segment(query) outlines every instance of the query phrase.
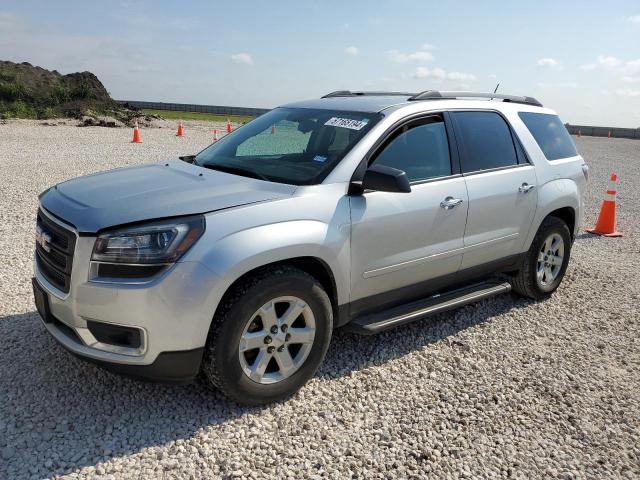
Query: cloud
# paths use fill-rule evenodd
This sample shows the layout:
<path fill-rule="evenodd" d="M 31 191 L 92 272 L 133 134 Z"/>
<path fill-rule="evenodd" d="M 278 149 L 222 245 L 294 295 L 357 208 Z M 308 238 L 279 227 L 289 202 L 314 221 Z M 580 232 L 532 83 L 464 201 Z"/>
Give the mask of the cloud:
<path fill-rule="evenodd" d="M 455 72 L 450 72 L 447 74 L 447 78 L 451 80 L 464 81 L 474 81 L 478 78 L 474 75 L 469 73 L 461 72 L 453 71 Z"/>
<path fill-rule="evenodd" d="M 445 70 L 439 67 L 435 67 L 430 69 L 426 67 L 418 67 L 411 77 L 417 79 L 422 79 L 431 78 L 439 80 L 447 79 L 457 81 L 474 81 L 477 79 L 476 75 L 468 73 L 455 71 L 447 73 Z"/>
<path fill-rule="evenodd" d="M 560 66 L 560 63 L 556 60 L 555 59 L 546 57 L 547 58 L 541 58 L 536 62 L 537 66 L 545 68 L 555 68 Z"/>
<path fill-rule="evenodd" d="M 625 74 L 633 75 L 640 74 L 640 59 L 636 59 L 638 60 L 627 61 L 624 66 L 623 70 Z"/>
<path fill-rule="evenodd" d="M 234 63 L 246 65 L 253 65 L 254 63 L 252 56 L 248 53 L 236 53 L 238 54 L 233 54 L 229 57 Z"/>
<path fill-rule="evenodd" d="M 626 20 L 632 23 L 639 24 L 640 26 L 640 15 L 635 15 L 633 16 L 627 17 Z"/>
<path fill-rule="evenodd" d="M 640 90 L 628 89 L 618 89 L 614 92 L 619 96 L 632 97 L 640 97 Z"/>
<path fill-rule="evenodd" d="M 488 78 L 491 79 L 497 79 L 497 75 L 494 73 L 492 73 L 488 75 Z"/>
<path fill-rule="evenodd" d="M 435 46 L 431 44 L 427 43 L 425 43 L 421 46 L 421 50 L 425 50 L 429 51 L 435 49 Z"/>
<path fill-rule="evenodd" d="M 423 44 L 420 49 L 414 52 L 410 53 L 403 53 L 397 50 L 389 50 L 387 53 L 387 58 L 392 61 L 397 63 L 420 62 L 426 62 L 434 60 L 433 54 L 427 50 L 434 48 L 429 44 Z"/>
<path fill-rule="evenodd" d="M 418 67 L 412 76 L 412 78 L 421 79 L 429 78 L 442 79 L 446 78 L 446 72 L 442 68 L 436 67 L 432 69 L 425 67 Z"/>
<path fill-rule="evenodd" d="M 542 88 L 578 88 L 579 84 L 575 82 L 560 82 L 554 83 L 538 82 L 535 86 Z"/>
<path fill-rule="evenodd" d="M 353 46 L 348 46 L 350 47 L 345 48 L 344 52 L 348 55 L 352 56 L 356 56 L 359 54 L 359 50 L 357 47 Z"/>
<path fill-rule="evenodd" d="M 192 31 L 196 30 L 202 26 L 202 22 L 200 19 L 189 17 L 177 17 L 171 18 L 168 22 L 168 26 L 173 29 L 185 31 Z"/>
<path fill-rule="evenodd" d="M 636 83 L 640 82 L 640 76 L 632 77 L 634 76 L 624 76 L 620 79 L 624 82 L 631 83 Z"/>
<path fill-rule="evenodd" d="M 617 58 L 612 56 L 599 55 L 595 63 L 582 65 L 580 68 L 583 70 L 588 70 L 605 69 L 609 70 L 619 65 L 620 65 L 621 61 Z"/>
<path fill-rule="evenodd" d="M 23 28 L 22 20 L 14 14 L 10 12 L 6 12 L 0 11 L 0 31 L 4 32 L 8 32 L 20 30 Z"/>

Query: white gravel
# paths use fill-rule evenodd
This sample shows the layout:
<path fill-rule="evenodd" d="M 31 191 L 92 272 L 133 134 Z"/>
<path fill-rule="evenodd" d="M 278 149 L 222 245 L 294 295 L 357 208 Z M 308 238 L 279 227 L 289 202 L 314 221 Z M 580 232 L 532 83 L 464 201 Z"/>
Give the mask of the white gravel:
<path fill-rule="evenodd" d="M 576 241 L 567 276 L 560 290 L 549 300 L 538 304 L 508 294 L 374 337 L 360 337 L 338 331 L 319 374 L 291 400 L 264 408 L 240 408 L 199 385 L 171 387 L 142 383 L 115 376 L 78 360 L 62 350 L 44 330 L 32 304 L 30 279 L 37 194 L 52 184 L 79 175 L 125 165 L 160 160 L 200 151 L 211 139 L 211 127 L 188 125 L 182 140 L 170 129 L 143 129 L 143 145 L 130 145 L 130 129 L 47 127 L 24 121 L 0 125 L 0 478 L 207 478 L 226 477 L 399 478 L 431 476 L 441 478 L 638 478 L 640 474 L 640 227 L 640 141 L 618 139 L 577 138 L 578 148 L 591 166 L 592 180 L 587 193 L 587 225 L 593 225 L 611 170 L 619 173 L 619 227 L 626 235 L 620 240 L 581 235 Z"/>

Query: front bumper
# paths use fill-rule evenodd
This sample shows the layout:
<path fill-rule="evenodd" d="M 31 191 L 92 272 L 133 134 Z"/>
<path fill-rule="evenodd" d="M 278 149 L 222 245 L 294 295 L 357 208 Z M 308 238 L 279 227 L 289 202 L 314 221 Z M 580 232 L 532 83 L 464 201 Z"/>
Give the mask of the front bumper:
<path fill-rule="evenodd" d="M 114 361 L 100 359 L 84 345 L 73 329 L 69 327 L 53 316 L 47 308 L 41 311 L 41 306 L 39 312 L 46 328 L 58 343 L 77 357 L 81 359 L 92 363 L 111 372 L 134 378 L 164 383 L 179 384 L 191 382 L 199 372 L 203 352 L 203 348 L 197 348 L 193 350 L 164 352 L 160 353 L 152 363 L 147 365 L 127 363 L 118 363 Z M 40 286 L 35 278 L 33 278 L 34 296 L 38 295 L 37 290 Z"/>
<path fill-rule="evenodd" d="M 47 296 L 47 311 L 42 316 L 47 331 L 65 348 L 78 356 L 119 373 L 161 381 L 176 382 L 189 381 L 197 374 L 212 317 L 223 292 L 220 280 L 212 271 L 197 261 L 181 261 L 149 280 L 133 282 L 114 280 L 106 281 L 91 278 L 90 258 L 95 237 L 77 236 L 69 292 L 64 293 L 49 282 L 39 270 L 38 262 L 34 261 L 34 290 L 38 285 Z M 139 332 L 140 344 L 134 348 L 108 344 L 97 340 L 89 328 L 90 322 L 133 329 Z"/>

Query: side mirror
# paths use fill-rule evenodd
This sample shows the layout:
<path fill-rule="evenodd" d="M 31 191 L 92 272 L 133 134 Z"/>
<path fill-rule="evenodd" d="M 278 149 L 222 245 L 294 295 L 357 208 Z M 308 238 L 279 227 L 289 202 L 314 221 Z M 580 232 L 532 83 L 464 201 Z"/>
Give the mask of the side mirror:
<path fill-rule="evenodd" d="M 365 171 L 362 183 L 362 188 L 378 191 L 393 192 L 400 192 L 407 193 L 411 191 L 409 180 L 404 171 L 383 165 L 373 165 Z"/>

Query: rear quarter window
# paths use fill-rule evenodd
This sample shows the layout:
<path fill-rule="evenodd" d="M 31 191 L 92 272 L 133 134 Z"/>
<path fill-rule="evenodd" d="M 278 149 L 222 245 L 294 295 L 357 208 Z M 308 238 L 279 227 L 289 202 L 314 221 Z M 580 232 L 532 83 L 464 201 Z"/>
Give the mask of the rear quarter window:
<path fill-rule="evenodd" d="M 549 114 L 526 112 L 519 112 L 519 116 L 534 138 L 548 160 L 556 160 L 576 156 L 577 152 L 574 142 L 570 135 L 558 116 Z"/>

